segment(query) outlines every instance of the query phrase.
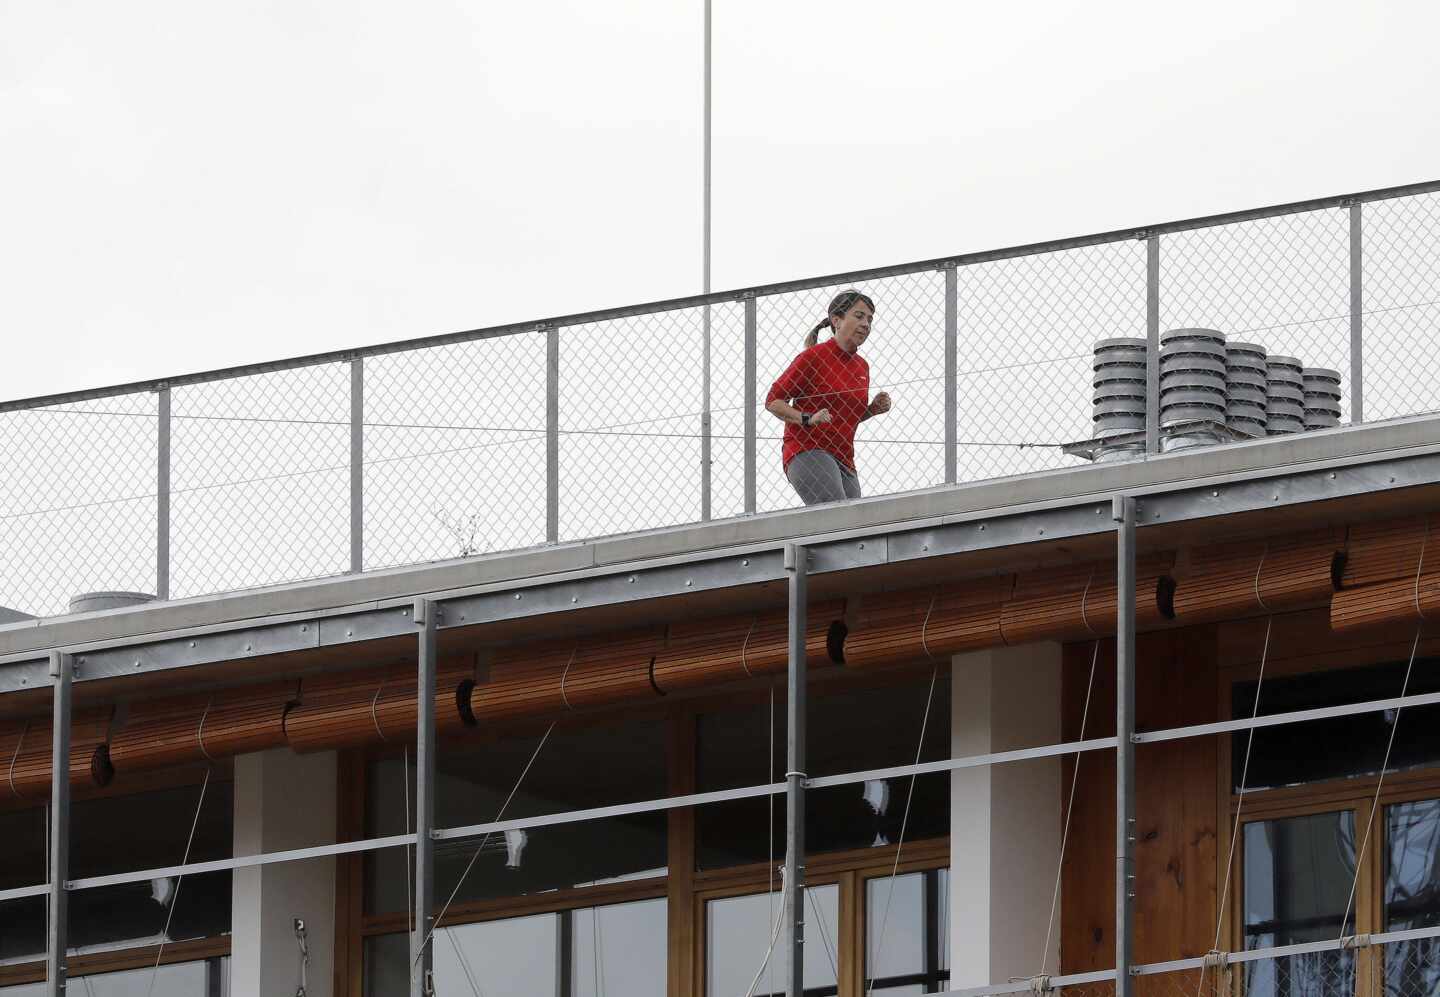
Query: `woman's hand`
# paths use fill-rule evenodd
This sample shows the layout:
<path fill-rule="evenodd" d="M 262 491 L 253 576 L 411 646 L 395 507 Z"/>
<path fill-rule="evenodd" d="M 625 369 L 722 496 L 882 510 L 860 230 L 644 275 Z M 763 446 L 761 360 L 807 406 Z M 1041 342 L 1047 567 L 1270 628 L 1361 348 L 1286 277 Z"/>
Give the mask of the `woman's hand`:
<path fill-rule="evenodd" d="M 873 416 L 886 413 L 891 410 L 892 402 L 891 398 L 887 392 L 881 390 L 871 401 L 867 410 L 867 416 Z"/>
<path fill-rule="evenodd" d="M 809 414 L 809 425 L 812 426 L 830 423 L 832 418 L 828 408 L 823 408 Z"/>

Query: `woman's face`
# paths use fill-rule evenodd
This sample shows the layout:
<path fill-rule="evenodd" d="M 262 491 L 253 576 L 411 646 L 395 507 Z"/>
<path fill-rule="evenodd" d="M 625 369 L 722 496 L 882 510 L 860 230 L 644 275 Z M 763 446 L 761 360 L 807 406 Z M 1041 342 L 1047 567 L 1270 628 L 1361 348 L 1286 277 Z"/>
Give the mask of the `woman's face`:
<path fill-rule="evenodd" d="M 832 316 L 832 327 L 837 344 L 847 353 L 855 353 L 866 340 L 870 332 L 873 315 L 869 306 L 862 300 L 858 300 L 841 316 Z"/>

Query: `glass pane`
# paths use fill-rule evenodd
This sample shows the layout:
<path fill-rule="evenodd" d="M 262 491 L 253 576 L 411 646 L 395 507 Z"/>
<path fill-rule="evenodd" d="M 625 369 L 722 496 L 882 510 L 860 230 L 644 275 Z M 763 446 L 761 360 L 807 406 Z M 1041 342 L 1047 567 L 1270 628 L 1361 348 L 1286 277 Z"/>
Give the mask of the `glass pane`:
<path fill-rule="evenodd" d="M 1385 894 L 1385 931 L 1393 931 L 1429 928 L 1440 925 L 1440 800 L 1425 800 L 1389 806 L 1387 810 L 1387 848 Z M 1385 948 L 1386 993 L 1402 997 L 1410 995 L 1430 995 L 1440 992 L 1440 939 L 1431 938 L 1387 944 Z"/>
<path fill-rule="evenodd" d="M 707 995 L 714 997 L 748 993 L 760 997 L 785 993 L 783 955 L 779 950 L 781 899 L 779 891 L 709 901 L 706 906 Z M 804 957 L 805 994 L 815 997 L 837 994 L 838 887 L 832 885 L 807 888 L 807 940 Z"/>
<path fill-rule="evenodd" d="M 445 928 L 435 933 L 433 960 L 436 990 L 440 994 L 482 992 L 488 997 L 529 997 L 556 993 L 559 914 L 540 915 Z M 409 938 L 404 933 L 368 938 L 365 947 L 364 988 L 367 997 L 388 997 L 409 992 Z"/>
<path fill-rule="evenodd" d="M 807 746 L 808 773 L 817 776 L 914 763 L 918 746 L 923 762 L 950 757 L 949 678 L 943 675 L 937 679 L 922 747 L 919 738 L 929 687 L 928 678 L 904 686 L 836 692 L 810 699 Z M 697 784 L 702 792 L 783 780 L 786 739 L 784 695 L 777 695 L 772 713 L 770 704 L 702 715 L 698 724 Z M 807 846 L 814 853 L 889 844 L 898 841 L 912 780 L 901 778 L 809 791 L 806 795 Z M 783 798 L 758 798 L 708 805 L 697 809 L 697 865 L 704 869 L 767 861 L 783 852 L 785 812 Z M 949 775 L 941 772 L 916 778 L 905 832 L 907 841 L 943 836 L 949 833 Z"/>
<path fill-rule="evenodd" d="M 1272 788 L 1379 772 L 1396 722 L 1396 710 L 1306 722 L 1300 726 L 1255 729 L 1245 789 Z M 1291 678 L 1267 678 L 1263 685 L 1259 713 L 1263 715 L 1396 697 L 1401 693 L 1407 663 L 1403 661 L 1352 669 L 1313 673 Z M 1440 764 L 1440 705 L 1405 708 L 1395 734 L 1389 772 Z M 1411 695 L 1440 691 L 1440 659 L 1416 659 L 1408 690 Z M 1232 713 L 1238 718 L 1249 718 L 1254 708 L 1256 682 L 1236 683 L 1232 690 Z M 1239 792 L 1249 733 L 1239 732 L 1232 739 L 1233 787 Z M 1294 738 L 1303 735 L 1308 748 L 1303 753 L 1290 750 Z"/>
<path fill-rule="evenodd" d="M 1244 825 L 1244 856 L 1245 948 L 1252 949 L 1337 938 L 1342 934 L 1342 922 L 1355 877 L 1355 829 L 1353 812 L 1346 811 L 1251 823 Z M 1245 964 L 1247 997 L 1349 997 L 1354 988 L 1354 956 L 1352 951 L 1317 953 Z M 1345 932 L 1354 932 L 1353 915 Z"/>
<path fill-rule="evenodd" d="M 948 870 L 932 870 L 897 876 L 892 880 L 888 875 L 866 881 L 866 914 L 867 934 L 866 973 L 876 992 L 936 993 L 945 990 L 948 977 Z"/>
<path fill-rule="evenodd" d="M 623 729 L 600 727 L 554 731 L 536 756 L 539 736 L 508 738 L 481 746 L 444 744 L 437 759 L 436 822 L 442 828 L 493 821 L 533 757 L 534 761 L 504 815 L 511 819 L 667 796 L 664 728 L 660 721 L 628 722 Z M 436 892 L 447 898 L 477 850 L 482 851 L 455 898 L 457 903 L 665 874 L 667 814 L 656 812 L 491 836 L 486 840 L 449 840 L 436 843 Z M 366 833 L 371 836 L 405 833 L 408 812 L 402 757 L 372 761 L 368 774 Z M 406 910 L 408 865 L 405 849 L 390 849 L 366 855 L 366 908 L 373 912 Z M 409 799 L 413 802 L 413 758 Z"/>
<path fill-rule="evenodd" d="M 156 970 L 147 968 L 70 978 L 69 986 L 70 992 L 90 997 L 203 997 L 207 992 L 207 965 L 204 961 L 162 965 Z M 0 997 L 42 997 L 46 992 L 46 983 L 39 982 L 11 987 L 0 988 Z"/>
<path fill-rule="evenodd" d="M 664 997 L 667 989 L 667 901 L 658 899 L 577 910 L 571 913 L 572 965 L 572 997 L 604 997 L 611 994 L 623 994 L 627 997 Z"/>

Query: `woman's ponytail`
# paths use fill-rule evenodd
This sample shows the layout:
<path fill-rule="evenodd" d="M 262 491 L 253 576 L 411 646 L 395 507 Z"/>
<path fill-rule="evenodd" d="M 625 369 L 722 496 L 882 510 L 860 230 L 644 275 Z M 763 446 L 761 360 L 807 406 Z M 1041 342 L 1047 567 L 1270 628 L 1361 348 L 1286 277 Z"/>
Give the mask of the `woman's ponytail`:
<path fill-rule="evenodd" d="M 831 317 L 827 317 L 810 330 L 804 340 L 804 347 L 809 348 L 818 344 L 820 331 L 832 326 L 832 322 Z"/>

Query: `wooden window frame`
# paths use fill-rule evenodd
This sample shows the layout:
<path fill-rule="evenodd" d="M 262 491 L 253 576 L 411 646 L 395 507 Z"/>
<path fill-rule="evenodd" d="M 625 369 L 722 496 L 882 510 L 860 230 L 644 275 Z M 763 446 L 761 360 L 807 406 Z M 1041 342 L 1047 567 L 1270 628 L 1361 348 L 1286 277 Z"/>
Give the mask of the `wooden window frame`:
<path fill-rule="evenodd" d="M 457 904 L 448 911 L 443 924 L 449 926 L 665 897 L 668 902 L 667 997 L 698 997 L 705 993 L 705 903 L 714 898 L 766 892 L 770 872 L 766 862 L 701 871 L 695 868 L 696 831 L 693 807 L 667 811 L 667 874 L 649 879 Z M 570 718 L 574 724 L 622 724 L 643 718 L 666 723 L 668 793 L 677 796 L 696 791 L 696 729 L 699 715 L 753 707 L 770 701 L 771 683 L 759 681 L 691 696 L 666 697 L 673 702 Z M 831 941 L 838 946 L 839 997 L 864 997 L 864 883 L 889 876 L 895 867 L 895 848 L 886 846 L 808 855 L 807 883 L 840 885 L 840 938 Z M 363 908 L 363 853 L 337 857 L 335 994 L 339 997 L 363 997 L 363 952 L 366 938 L 406 930 L 408 913 L 366 914 Z M 363 838 L 367 765 L 390 751 L 374 748 L 340 752 L 337 841 Z M 860 673 L 828 668 L 814 675 L 810 692 L 886 688 L 927 683 L 934 666 L 919 664 Z M 949 866 L 949 837 L 904 842 L 899 874 Z"/>
<path fill-rule="evenodd" d="M 1238 808 L 1241 828 L 1253 822 L 1353 810 L 1358 850 L 1370 824 L 1370 840 L 1361 859 L 1351 919 L 1351 935 L 1383 931 L 1385 841 L 1384 809 L 1395 804 L 1440 798 L 1440 765 L 1386 774 L 1382 786 L 1379 774 L 1336 778 L 1300 785 L 1248 791 L 1240 798 L 1233 787 L 1234 735 L 1222 735 L 1217 766 L 1218 883 L 1226 881 L 1224 863 L 1231 850 Z M 1283 628 L 1303 635 L 1297 642 L 1273 640 L 1265 668 L 1266 680 L 1408 661 L 1414 637 L 1413 626 L 1408 637 L 1395 627 L 1380 633 L 1338 636 L 1330 633 L 1326 613 L 1317 611 L 1274 617 L 1276 632 Z M 1220 718 L 1232 716 L 1234 685 L 1257 680 L 1265 618 L 1239 622 L 1255 651 L 1236 660 L 1217 662 L 1217 705 Z M 1243 948 L 1244 858 L 1241 842 L 1235 842 L 1233 864 L 1220 938 L 1228 939 L 1231 952 Z M 1356 972 L 1357 990 L 1372 974 L 1378 954 L 1364 948 L 1357 953 Z M 1440 656 L 1440 638 L 1422 639 L 1416 651 L 1417 657 Z"/>

